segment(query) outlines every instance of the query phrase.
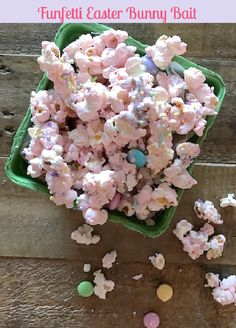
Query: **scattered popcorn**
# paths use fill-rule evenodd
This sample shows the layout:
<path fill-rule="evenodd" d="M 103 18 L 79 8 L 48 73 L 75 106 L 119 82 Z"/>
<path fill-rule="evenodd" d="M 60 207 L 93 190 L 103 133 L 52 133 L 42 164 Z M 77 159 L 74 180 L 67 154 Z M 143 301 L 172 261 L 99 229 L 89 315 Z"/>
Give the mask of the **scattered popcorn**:
<path fill-rule="evenodd" d="M 194 208 L 194 210 L 197 216 L 202 219 L 215 224 L 222 224 L 223 222 L 220 215 L 212 202 L 207 200 L 208 201 L 197 200 L 199 201 L 195 201 Z"/>
<path fill-rule="evenodd" d="M 117 256 L 117 252 L 116 251 L 112 251 L 108 253 L 103 257 L 102 262 L 103 269 L 104 268 L 110 269 L 115 261 L 116 261 Z"/>
<path fill-rule="evenodd" d="M 229 206 L 236 207 L 236 202 L 235 195 L 233 192 L 232 194 L 228 194 L 227 197 L 220 199 L 220 206 L 223 208 Z"/>
<path fill-rule="evenodd" d="M 205 287 L 212 287 L 210 288 L 218 287 L 220 283 L 219 275 L 218 274 L 210 273 L 206 273 L 205 277 L 207 281 L 207 284 L 205 284 Z"/>
<path fill-rule="evenodd" d="M 101 225 L 107 223 L 109 211 L 119 211 L 130 217 L 134 216 L 138 219 L 146 221 L 146 225 L 156 225 L 155 213 L 178 205 L 176 188 L 189 189 L 198 182 L 188 173 L 188 167 L 199 154 L 200 146 L 187 141 L 189 133 L 201 136 L 207 123 L 207 116 L 216 115 L 217 98 L 214 94 L 214 89 L 206 84 L 204 74 L 196 68 L 185 69 L 174 61 L 174 56 L 184 54 L 187 46 L 179 36 L 160 36 L 154 45 L 146 47 L 144 57 L 136 53 L 136 48 L 125 43 L 129 33 L 123 31 L 110 29 L 94 37 L 90 34 L 82 35 L 61 51 L 55 42 L 42 41 L 42 52 L 38 60 L 39 67 L 53 83 L 53 89 L 32 92 L 30 102 L 32 126 L 28 130 L 31 142 L 24 148 L 22 154 L 28 163 L 27 174 L 34 178 L 39 178 L 47 184 L 50 194 L 50 198 L 55 204 L 81 210 L 86 223 L 90 225 Z M 210 212 L 211 220 L 218 221 L 211 207 Z M 73 234 L 73 238 L 81 240 L 81 233 Z M 176 142 L 177 135 L 183 136 L 181 143 Z M 84 243 L 91 243 L 86 236 Z M 93 241 L 98 240 L 98 236 L 94 236 Z"/>
<path fill-rule="evenodd" d="M 83 269 L 83 271 L 87 273 L 91 271 L 91 264 L 84 264 Z"/>
<path fill-rule="evenodd" d="M 97 270 L 99 271 L 94 272 L 94 277 L 95 275 L 94 281 L 95 285 L 94 290 L 94 294 L 96 295 L 101 299 L 106 299 L 106 293 L 112 291 L 114 288 L 115 284 L 114 282 L 110 280 L 106 280 L 104 274 L 100 271 L 102 270 Z"/>
<path fill-rule="evenodd" d="M 223 251 L 226 240 L 225 236 L 221 234 L 214 236 L 209 240 L 209 249 L 207 252 L 206 256 L 208 260 L 219 258 L 221 256 L 222 256 Z"/>
<path fill-rule="evenodd" d="M 93 235 L 92 233 L 94 229 L 90 226 L 86 224 L 81 225 L 76 231 L 72 232 L 71 237 L 71 239 L 76 241 L 79 244 L 83 244 L 87 245 L 96 244 L 100 241 L 100 236 L 96 234 Z"/>
<path fill-rule="evenodd" d="M 222 280 L 219 279 L 219 275 L 217 274 L 211 273 L 207 273 L 206 276 L 207 284 L 204 286 L 213 288 L 212 293 L 214 300 L 223 305 L 227 305 L 232 304 L 236 305 L 236 275 L 231 275 L 226 278 Z"/>
<path fill-rule="evenodd" d="M 186 220 L 185 219 L 180 221 L 176 224 L 176 228 L 173 231 L 173 232 L 177 237 L 179 240 L 183 240 L 184 236 L 192 230 L 193 226 L 193 225 Z"/>
<path fill-rule="evenodd" d="M 163 269 L 165 265 L 165 260 L 164 256 L 160 253 L 155 253 L 155 255 L 154 256 L 150 256 L 149 259 L 153 265 L 153 266 L 159 270 L 163 270 Z"/>
<path fill-rule="evenodd" d="M 183 244 L 183 250 L 188 253 L 189 256 L 194 260 L 200 257 L 204 252 L 209 250 L 210 246 L 209 242 L 208 241 L 209 236 L 213 234 L 214 232 L 214 227 L 207 223 L 203 224 L 205 225 L 198 231 L 196 231 L 192 230 L 193 227 L 191 223 L 190 223 L 186 220 L 181 220 L 181 221 L 177 223 L 175 230 L 173 232 Z"/>
<path fill-rule="evenodd" d="M 137 280 L 135 281 L 142 279 L 143 278 L 143 274 L 138 274 L 134 276 L 133 275 L 132 279 Z"/>

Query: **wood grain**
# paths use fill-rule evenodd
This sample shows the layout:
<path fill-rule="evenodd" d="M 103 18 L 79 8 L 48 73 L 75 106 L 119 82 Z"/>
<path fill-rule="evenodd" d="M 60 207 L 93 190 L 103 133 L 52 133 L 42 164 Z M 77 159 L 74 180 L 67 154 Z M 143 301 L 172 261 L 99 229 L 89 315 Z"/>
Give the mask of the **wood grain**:
<path fill-rule="evenodd" d="M 114 28 L 119 29 L 127 30 L 130 35 L 138 39 L 142 39 L 143 43 L 151 44 L 155 42 L 158 37 L 163 34 L 170 35 L 181 35 L 182 39 L 189 45 L 188 56 L 192 56 L 206 58 L 223 58 L 227 59 L 236 57 L 236 50 L 234 45 L 236 44 L 236 28 L 235 24 L 149 24 L 107 24 Z M 60 25 L 58 24 L 0 24 L 0 54 L 26 54 L 37 55 L 39 54 L 42 40 L 53 40 L 55 34 Z"/>
<path fill-rule="evenodd" d="M 0 58 L 0 66 L 7 68 L 0 73 L 0 99 L 3 99 L 0 105 L 0 156 L 9 156 L 12 141 L 15 133 L 23 117 L 28 106 L 31 91 L 35 89 L 41 77 L 36 60 L 37 56 L 2 55 Z M 198 161 L 203 162 L 220 162 L 231 163 L 236 162 L 236 149 L 235 136 L 236 116 L 234 108 L 236 101 L 236 62 L 232 60 L 219 60 L 211 59 L 191 58 L 192 60 L 217 72 L 224 78 L 227 88 L 227 94 L 220 113 L 213 128 L 212 128 L 207 139 L 203 145 L 201 154 Z"/>
<path fill-rule="evenodd" d="M 143 327 L 142 322 L 145 312 L 156 311 L 160 315 L 162 328 L 217 328 L 221 327 L 228 328 L 235 328 L 236 314 L 234 305 L 223 307 L 215 302 L 210 294 L 210 290 L 203 287 L 205 273 L 211 271 L 221 272 L 223 276 L 226 271 L 233 273 L 236 267 L 225 267 L 224 270 L 215 266 L 182 265 L 168 264 L 163 271 L 159 272 L 148 263 L 138 263 L 133 261 L 127 264 L 120 261 L 105 273 L 108 278 L 114 280 L 116 284 L 115 289 L 108 295 L 106 300 L 101 300 L 94 296 L 87 299 L 83 299 L 77 296 L 75 289 L 76 284 L 81 280 L 93 278 L 92 273 L 86 274 L 82 272 L 83 261 L 16 259 L 0 259 L 0 284 L 1 288 L 0 307 L 0 316 L 1 328 L 39 328 L 43 327 L 52 328 L 60 327 L 67 328 L 107 328 L 111 327 L 120 328 L 134 328 Z M 167 303 L 163 304 L 155 295 L 156 288 L 163 282 L 171 284 L 174 289 L 174 297 Z M 135 281 L 131 278 L 134 274 L 143 272 L 143 280 Z M 93 271 L 99 268 L 100 264 L 98 260 L 91 262 Z"/>
<path fill-rule="evenodd" d="M 36 257 L 57 258 L 85 259 L 94 260 L 100 257 L 110 249 L 117 249 L 124 262 L 147 262 L 147 258 L 156 251 L 164 252 L 168 263 L 191 263 L 191 259 L 183 252 L 180 243 L 172 232 L 176 222 L 183 218 L 188 219 L 198 227 L 204 223 L 195 217 L 192 208 L 194 201 L 199 198 L 212 200 L 217 205 L 221 197 L 229 192 L 235 191 L 236 181 L 236 165 L 207 165 L 197 164 L 194 170 L 194 176 L 199 181 L 198 185 L 185 193 L 176 212 L 172 224 L 166 233 L 158 239 L 149 239 L 140 234 L 128 230 L 119 224 L 109 223 L 100 227 L 95 227 L 96 232 L 100 234 L 102 241 L 96 245 L 86 246 L 77 244 L 70 239 L 70 235 L 83 221 L 80 212 L 56 206 L 49 200 L 48 196 L 19 187 L 6 180 L 0 191 L 0 196 L 3 204 L 0 215 L 0 229 L 1 233 L 0 244 L 0 256 Z M 224 256 L 212 262 L 219 264 L 231 264 L 236 265 L 236 208 L 228 208 L 220 211 L 225 221 L 224 225 L 216 227 L 216 231 L 224 233 L 228 242 L 224 252 Z M 2 169 L 0 181 L 5 181 L 4 173 Z M 205 258 L 201 257 L 198 263 L 207 263 Z M 3 167 L 4 159 L 0 161 Z M 137 245 L 139 245 L 139 250 L 137 253 Z"/>

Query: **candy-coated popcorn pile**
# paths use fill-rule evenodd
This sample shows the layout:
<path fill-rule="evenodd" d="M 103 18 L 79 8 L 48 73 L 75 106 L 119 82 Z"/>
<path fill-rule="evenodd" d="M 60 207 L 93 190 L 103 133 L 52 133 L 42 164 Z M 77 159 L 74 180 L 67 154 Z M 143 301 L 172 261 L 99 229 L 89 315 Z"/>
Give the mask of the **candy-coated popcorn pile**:
<path fill-rule="evenodd" d="M 61 52 L 55 43 L 43 41 L 42 46 L 42 54 L 38 59 L 40 68 L 54 84 L 53 89 L 33 92 L 30 101 L 33 125 L 29 128 L 30 144 L 22 152 L 28 163 L 28 174 L 34 178 L 39 178 L 45 181 L 51 194 L 50 199 L 57 205 L 64 205 L 68 208 L 75 207 L 82 211 L 86 223 L 91 225 L 104 224 L 108 218 L 107 209 L 123 211 L 128 217 L 134 215 L 141 220 L 149 220 L 158 212 L 172 206 L 178 206 L 176 188 L 190 189 L 196 182 L 186 170 L 193 159 L 199 155 L 199 145 L 187 141 L 193 134 L 202 137 L 208 115 L 216 115 L 218 100 L 213 90 L 205 81 L 205 77 L 201 71 L 192 67 L 186 70 L 171 59 L 176 55 L 183 55 L 186 50 L 186 44 L 177 36 L 169 37 L 161 36 L 154 45 L 146 48 L 146 55 L 142 57 L 136 53 L 136 48 L 125 44 L 128 34 L 124 31 L 109 30 L 97 36 L 83 35 L 69 45 Z"/>

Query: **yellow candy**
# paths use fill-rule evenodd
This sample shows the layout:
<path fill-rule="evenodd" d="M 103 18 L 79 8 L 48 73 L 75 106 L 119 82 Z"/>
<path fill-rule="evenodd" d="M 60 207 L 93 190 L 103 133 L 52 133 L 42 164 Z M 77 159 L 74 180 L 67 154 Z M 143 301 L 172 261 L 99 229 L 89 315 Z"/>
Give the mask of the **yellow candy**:
<path fill-rule="evenodd" d="M 166 302 L 172 298 L 173 294 L 173 289 L 170 285 L 166 284 L 164 284 L 160 285 L 157 289 L 156 294 L 157 292 L 157 296 L 162 302 Z"/>

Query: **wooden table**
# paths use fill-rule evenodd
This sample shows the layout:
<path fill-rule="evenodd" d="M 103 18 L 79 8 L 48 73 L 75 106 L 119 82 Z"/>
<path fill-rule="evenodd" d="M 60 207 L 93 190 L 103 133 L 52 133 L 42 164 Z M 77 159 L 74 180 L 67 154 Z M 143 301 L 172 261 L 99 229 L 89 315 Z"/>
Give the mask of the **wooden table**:
<path fill-rule="evenodd" d="M 80 215 L 74 211 L 55 206 L 43 195 L 18 187 L 7 180 L 4 171 L 4 164 L 9 153 L 12 139 L 29 103 L 30 91 L 35 88 L 41 76 L 36 61 L 42 40 L 51 40 L 59 25 L 35 24 L 0 24 L 0 171 L 1 177 L 0 200 L 0 328 L 80 328 L 105 328 L 110 327 L 129 328 L 142 327 L 142 319 L 144 314 L 152 309 L 160 314 L 162 328 L 236 328 L 236 312 L 234 306 L 222 306 L 213 301 L 209 290 L 203 287 L 205 273 L 211 271 L 219 273 L 223 276 L 236 273 L 236 211 L 232 207 L 221 211 L 225 221 L 224 225 L 216 228 L 227 236 L 227 245 L 222 258 L 208 262 L 202 257 L 194 262 L 183 252 L 179 242 L 172 233 L 175 223 L 182 218 L 187 218 L 198 225 L 202 224 L 193 216 L 192 205 L 196 198 L 208 198 L 218 205 L 218 199 L 229 192 L 236 192 L 236 112 L 235 108 L 236 100 L 236 24 L 226 24 L 152 25 L 148 24 L 116 25 L 115 27 L 126 29 L 131 35 L 148 43 L 153 43 L 159 34 L 179 34 L 188 45 L 188 57 L 198 63 L 206 66 L 222 75 L 227 85 L 227 95 L 216 123 L 204 145 L 194 172 L 199 184 L 190 191 L 185 193 L 171 226 L 164 236 L 154 240 L 145 238 L 118 225 L 109 223 L 96 229 L 101 235 L 101 242 L 94 246 L 83 246 L 75 244 L 70 238 L 70 234 L 82 221 Z M 118 255 L 118 262 L 105 275 L 116 282 L 116 289 L 103 301 L 94 296 L 88 299 L 79 298 L 75 291 L 76 283 L 83 279 L 92 279 L 92 274 L 84 274 L 83 263 L 91 263 L 93 270 L 100 268 L 102 256 L 108 251 L 116 248 Z M 155 296 L 155 289 L 162 282 L 170 283 L 174 289 L 174 297 L 167 304 L 162 304 Z M 154 269 L 147 257 L 158 251 L 163 252 L 168 262 L 162 273 Z M 131 276 L 143 273 L 143 279 L 135 282 Z"/>

